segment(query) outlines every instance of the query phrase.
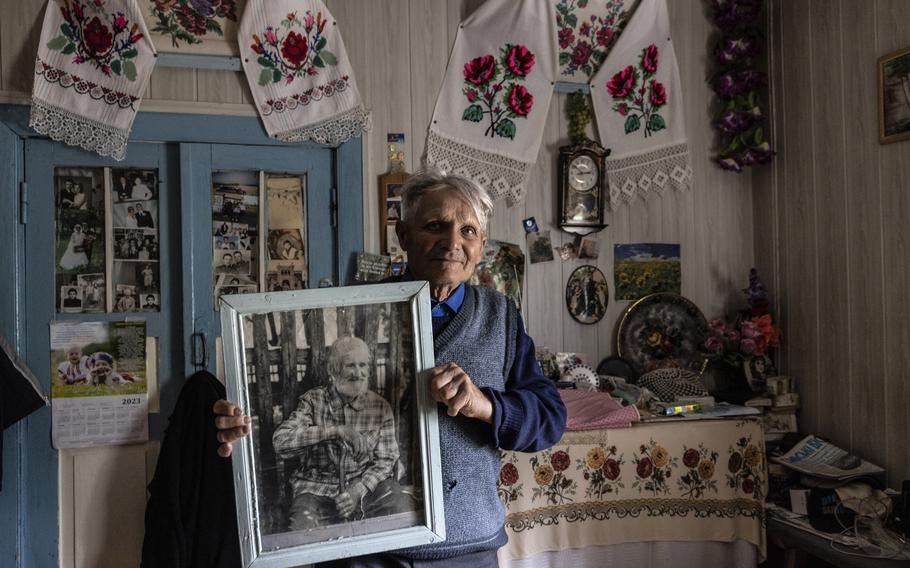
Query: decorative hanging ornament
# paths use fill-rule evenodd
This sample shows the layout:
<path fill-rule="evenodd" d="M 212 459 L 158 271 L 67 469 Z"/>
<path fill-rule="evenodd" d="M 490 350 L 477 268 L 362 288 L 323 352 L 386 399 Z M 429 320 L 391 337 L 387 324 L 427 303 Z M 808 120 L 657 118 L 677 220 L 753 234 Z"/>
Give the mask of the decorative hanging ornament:
<path fill-rule="evenodd" d="M 124 158 L 128 138 L 141 100 L 154 67 L 156 54 L 136 0 L 53 0 L 48 3 L 37 54 L 30 120 L 30 126 L 39 133 L 56 140 L 120 160 Z"/>
<path fill-rule="evenodd" d="M 244 68 L 256 105 L 269 136 L 285 141 L 312 141 L 333 146 L 360 135 L 368 128 L 368 115 L 363 107 L 337 23 L 321 0 L 250 0 L 241 22 L 238 39 Z"/>

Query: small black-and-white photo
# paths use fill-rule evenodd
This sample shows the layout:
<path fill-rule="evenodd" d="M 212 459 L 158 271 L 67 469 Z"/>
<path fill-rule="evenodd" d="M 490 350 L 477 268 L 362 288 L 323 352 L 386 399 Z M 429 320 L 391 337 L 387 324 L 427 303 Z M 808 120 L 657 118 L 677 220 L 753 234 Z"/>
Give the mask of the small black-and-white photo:
<path fill-rule="evenodd" d="M 104 312 L 106 308 L 105 303 L 105 276 L 102 272 L 101 274 L 91 274 L 79 275 L 77 279 L 78 285 L 82 291 L 83 307 L 82 312 Z"/>
<path fill-rule="evenodd" d="M 141 311 L 159 311 L 160 307 L 159 302 L 159 295 L 155 293 L 140 294 L 141 304 Z"/>
<path fill-rule="evenodd" d="M 300 290 L 306 288 L 306 283 L 302 272 L 293 270 L 293 267 L 286 267 L 281 270 L 271 271 L 266 274 L 266 283 L 268 291 L 277 291 Z"/>
<path fill-rule="evenodd" d="M 148 229 L 114 229 L 114 260 L 135 260 L 146 261 L 159 259 L 159 244 L 157 231 Z"/>
<path fill-rule="evenodd" d="M 140 301 L 137 294 L 136 286 L 123 284 L 117 284 L 115 288 L 115 301 L 114 312 L 131 312 L 140 311 Z"/>
<path fill-rule="evenodd" d="M 112 223 L 114 227 L 131 229 L 138 228 L 147 228 L 152 229 L 158 226 L 157 218 L 158 214 L 157 201 L 148 201 L 145 202 L 114 203 L 112 206 L 112 212 L 113 216 Z"/>
<path fill-rule="evenodd" d="M 251 251 L 244 250 L 224 251 L 219 250 L 215 252 L 215 274 L 240 274 L 247 275 L 251 274 Z"/>
<path fill-rule="evenodd" d="M 157 170 L 127 169 L 115 169 L 111 171 L 113 202 L 118 203 L 128 201 L 147 201 L 157 199 L 158 193 L 158 179 Z"/>
<path fill-rule="evenodd" d="M 56 205 L 59 209 L 80 210 L 89 210 L 103 208 L 104 200 L 104 168 L 61 168 L 55 168 Z"/>
<path fill-rule="evenodd" d="M 65 286 L 61 288 L 60 294 L 61 298 L 60 312 L 67 313 L 78 313 L 83 311 L 82 287 L 76 286 Z"/>

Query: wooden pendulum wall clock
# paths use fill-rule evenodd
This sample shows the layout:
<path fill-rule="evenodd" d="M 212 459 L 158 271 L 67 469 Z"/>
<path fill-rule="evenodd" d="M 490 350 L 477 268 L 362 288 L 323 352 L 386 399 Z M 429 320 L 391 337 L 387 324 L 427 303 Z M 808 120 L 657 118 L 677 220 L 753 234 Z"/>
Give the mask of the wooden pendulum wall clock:
<path fill-rule="evenodd" d="M 567 106 L 570 119 L 570 136 L 573 144 L 559 148 L 558 179 L 559 189 L 559 225 L 562 230 L 582 235 L 600 231 L 607 226 L 604 219 L 605 201 L 607 188 L 605 170 L 605 160 L 610 151 L 585 135 L 585 127 L 590 118 L 590 111 L 584 96 L 581 92 L 570 94 Z"/>

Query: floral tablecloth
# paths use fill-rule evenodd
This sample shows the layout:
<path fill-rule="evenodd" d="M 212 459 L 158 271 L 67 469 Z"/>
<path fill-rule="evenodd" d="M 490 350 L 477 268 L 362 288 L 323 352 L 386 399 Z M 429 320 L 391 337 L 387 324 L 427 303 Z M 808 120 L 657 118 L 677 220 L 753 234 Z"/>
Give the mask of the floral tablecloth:
<path fill-rule="evenodd" d="M 762 430 L 760 421 L 752 419 L 704 420 L 640 423 L 629 429 L 608 429 L 566 433 L 552 449 L 535 453 L 501 452 L 499 495 L 506 507 L 506 529 L 510 540 L 500 556 L 509 559 L 523 558 L 540 552 L 630 542 L 661 541 L 731 541 L 742 539 L 757 545 L 761 559 L 765 554 L 764 500 L 767 484 Z"/>

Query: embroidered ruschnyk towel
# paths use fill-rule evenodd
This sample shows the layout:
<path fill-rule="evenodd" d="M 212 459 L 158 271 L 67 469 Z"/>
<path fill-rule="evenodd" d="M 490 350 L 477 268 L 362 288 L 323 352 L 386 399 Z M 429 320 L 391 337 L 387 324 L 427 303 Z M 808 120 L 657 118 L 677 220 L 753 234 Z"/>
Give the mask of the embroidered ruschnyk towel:
<path fill-rule="evenodd" d="M 558 59 L 558 81 L 585 84 L 595 75 L 632 16 L 640 0 L 555 0 L 555 21 L 559 48 Z"/>
<path fill-rule="evenodd" d="M 136 0 L 50 0 L 47 7 L 36 59 L 35 78 L 32 99 L 30 125 L 36 131 L 58 141 L 122 160 L 125 154 L 127 141 L 141 100 L 154 67 L 156 54 Z"/>
<path fill-rule="evenodd" d="M 553 23 L 552 0 L 487 0 L 459 28 L 428 134 L 427 162 L 447 172 L 470 177 L 489 190 L 493 197 L 515 203 L 523 199 L 526 180 L 537 159 L 555 79 L 557 63 L 556 35 Z"/>
<path fill-rule="evenodd" d="M 668 187 L 680 190 L 691 188 L 692 174 L 687 145 L 680 78 L 670 33 L 666 0 L 642 0 L 634 16 L 591 82 L 591 93 L 599 133 L 604 145 L 611 149 L 611 154 L 606 161 L 611 207 L 627 202 L 637 195 L 645 197 L 652 193 L 662 194 Z"/>
<path fill-rule="evenodd" d="M 321 0 L 250 0 L 241 21 L 238 38 L 243 65 L 257 108 L 269 136 L 285 141 L 299 141 L 310 140 L 334 146 L 359 135 L 368 127 L 368 116 L 363 107 L 337 23 Z"/>

